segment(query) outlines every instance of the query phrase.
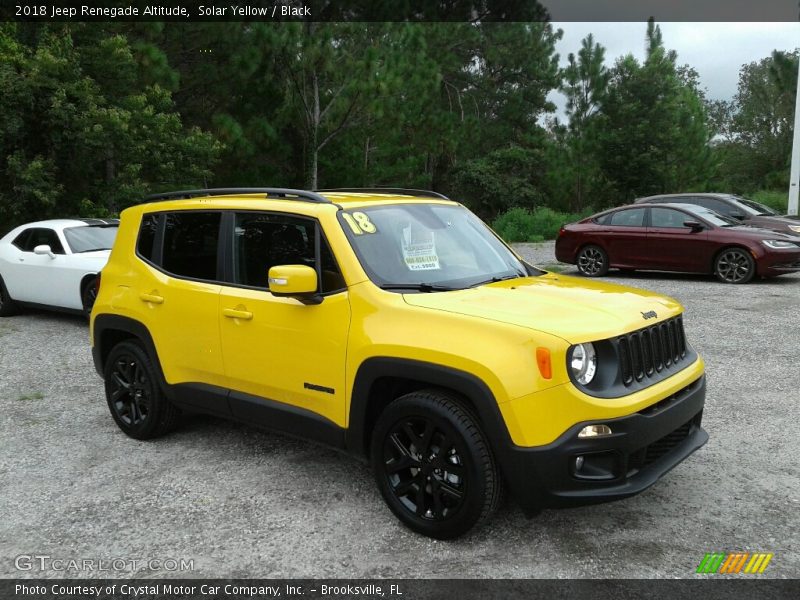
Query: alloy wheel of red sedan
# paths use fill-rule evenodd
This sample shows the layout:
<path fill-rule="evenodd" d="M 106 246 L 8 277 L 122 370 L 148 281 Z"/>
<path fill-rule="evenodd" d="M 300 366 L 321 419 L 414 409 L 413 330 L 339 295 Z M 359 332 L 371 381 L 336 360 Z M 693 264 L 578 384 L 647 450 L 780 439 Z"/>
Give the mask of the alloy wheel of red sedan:
<path fill-rule="evenodd" d="M 608 272 L 608 260 L 604 251 L 600 248 L 596 246 L 586 246 L 579 252 L 577 264 L 578 269 L 582 274 L 590 277 L 603 276 Z"/>
<path fill-rule="evenodd" d="M 725 283 L 745 283 L 752 279 L 754 272 L 754 262 L 747 252 L 741 249 L 735 248 L 731 248 L 722 252 L 717 259 L 716 263 L 715 272 L 718 278 Z"/>

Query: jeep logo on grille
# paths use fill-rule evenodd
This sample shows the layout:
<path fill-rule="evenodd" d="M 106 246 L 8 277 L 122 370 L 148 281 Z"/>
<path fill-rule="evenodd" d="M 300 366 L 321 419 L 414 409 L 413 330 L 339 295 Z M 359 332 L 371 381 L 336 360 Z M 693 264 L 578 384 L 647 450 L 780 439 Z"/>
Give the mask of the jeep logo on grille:
<path fill-rule="evenodd" d="M 657 318 L 657 314 L 655 311 L 651 310 L 646 312 L 641 312 L 642 315 L 645 320 L 652 318 Z"/>

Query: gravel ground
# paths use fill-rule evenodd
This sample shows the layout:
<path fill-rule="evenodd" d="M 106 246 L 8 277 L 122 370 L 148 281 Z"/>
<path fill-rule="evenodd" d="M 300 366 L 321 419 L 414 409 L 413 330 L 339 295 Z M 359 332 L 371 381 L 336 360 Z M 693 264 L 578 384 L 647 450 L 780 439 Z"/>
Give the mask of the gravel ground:
<path fill-rule="evenodd" d="M 119 432 L 107 411 L 101 382 L 92 367 L 86 325 L 82 319 L 37 311 L 0 321 L 0 577 L 131 576 L 135 571 L 16 570 L 15 556 L 44 555 L 64 559 L 192 559 L 193 572 L 137 571 L 137 576 L 244 577 L 535 578 L 692 577 L 705 552 L 762 551 L 776 554 L 763 577 L 800 578 L 800 494 L 798 425 L 798 309 L 800 274 L 738 287 L 720 284 L 708 276 L 638 275 L 606 279 L 661 292 L 679 299 L 685 306 L 688 338 L 707 361 L 709 383 L 704 425 L 711 435 L 710 442 L 642 495 L 616 503 L 568 510 L 550 510 L 529 521 L 513 503 L 506 503 L 487 527 L 455 542 L 436 542 L 411 533 L 399 525 L 382 502 L 366 466 L 342 454 L 282 436 L 207 417 L 188 417 L 179 431 L 158 441 L 138 442 Z M 552 244 L 520 245 L 521 254 L 538 265 L 553 265 Z"/>

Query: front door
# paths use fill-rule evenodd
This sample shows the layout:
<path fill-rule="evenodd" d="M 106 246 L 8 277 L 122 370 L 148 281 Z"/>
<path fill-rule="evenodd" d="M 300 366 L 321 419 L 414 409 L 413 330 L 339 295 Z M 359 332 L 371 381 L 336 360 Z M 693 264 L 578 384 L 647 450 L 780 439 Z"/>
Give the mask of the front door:
<path fill-rule="evenodd" d="M 247 418 L 273 402 L 310 411 L 342 427 L 345 423 L 345 370 L 346 344 L 350 321 L 350 305 L 347 291 L 335 261 L 316 221 L 305 217 L 253 211 L 234 214 L 232 248 L 233 270 L 222 290 L 220 300 L 220 329 L 225 372 L 231 392 L 231 408 L 235 416 Z M 317 269 L 322 303 L 308 304 L 296 298 L 275 296 L 268 291 L 268 271 L 273 266 L 290 264 L 308 265 Z"/>

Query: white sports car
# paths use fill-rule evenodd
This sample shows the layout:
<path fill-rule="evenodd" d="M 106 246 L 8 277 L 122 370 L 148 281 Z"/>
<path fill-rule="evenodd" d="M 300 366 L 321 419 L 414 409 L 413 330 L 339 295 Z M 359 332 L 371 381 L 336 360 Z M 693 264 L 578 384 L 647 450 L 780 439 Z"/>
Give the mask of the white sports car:
<path fill-rule="evenodd" d="M 95 279 L 107 261 L 118 229 L 118 219 L 58 219 L 31 223 L 15 228 L 0 240 L 0 316 L 8 316 L 15 313 L 20 306 L 31 305 L 89 314 L 96 295 Z"/>

